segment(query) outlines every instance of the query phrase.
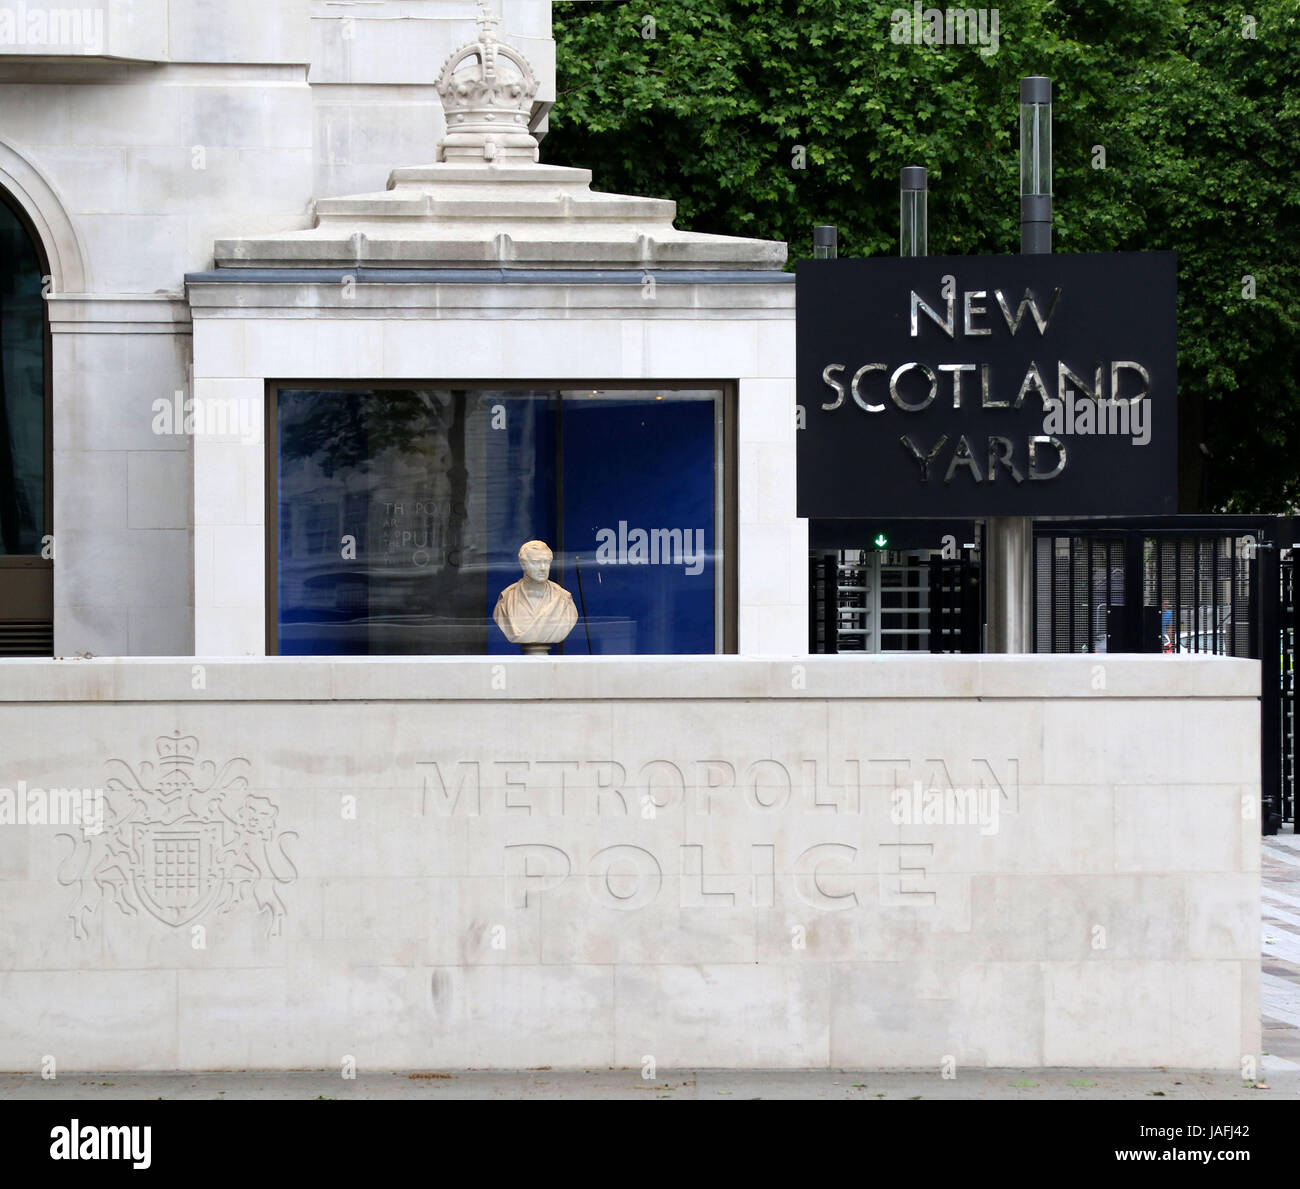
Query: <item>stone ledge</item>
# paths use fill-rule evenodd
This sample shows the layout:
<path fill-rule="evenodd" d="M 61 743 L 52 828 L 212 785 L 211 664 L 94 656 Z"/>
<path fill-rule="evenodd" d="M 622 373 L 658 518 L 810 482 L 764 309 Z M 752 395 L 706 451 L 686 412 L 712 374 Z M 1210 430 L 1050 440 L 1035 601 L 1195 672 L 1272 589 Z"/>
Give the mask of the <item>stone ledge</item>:
<path fill-rule="evenodd" d="M 800 657 L 778 658 L 726 657 L 329 657 L 0 659 L 0 703 L 173 701 L 214 702 L 269 701 L 601 701 L 611 699 L 658 701 L 781 700 L 948 700 L 959 699 L 1085 701 L 1116 699 L 1258 699 L 1261 679 L 1260 662 L 1219 657 L 1080 654 L 1041 656 Z M 194 666 L 203 666 L 204 689 L 193 689 Z"/>
<path fill-rule="evenodd" d="M 48 299 L 49 320 L 52 333 L 175 333 L 188 334 L 191 330 L 191 318 L 189 306 L 183 294 L 86 293 L 82 294 L 54 293 Z"/>
<path fill-rule="evenodd" d="M 312 229 L 216 240 L 214 258 L 219 267 L 374 267 L 479 268 L 491 265 L 550 269 L 641 266 L 665 269 L 780 269 L 788 260 L 785 242 L 678 230 L 673 224 L 677 204 L 669 200 L 591 191 L 589 170 L 539 163 L 508 155 L 499 161 L 459 159 L 464 146 L 448 143 L 462 134 L 454 131 L 439 149 L 458 158 L 393 170 L 387 191 L 324 198 L 315 203 L 315 225 Z M 492 124 L 476 131 L 463 124 L 466 138 L 493 139 Z M 524 151 L 517 147 L 502 147 L 503 154 Z"/>
<path fill-rule="evenodd" d="M 380 279 L 373 270 L 225 270 L 186 277 L 190 306 L 194 320 L 222 319 L 349 320 L 563 319 L 639 321 L 734 318 L 793 321 L 795 310 L 794 274 L 775 272 L 736 273 L 696 271 L 675 274 L 652 270 L 616 270 L 549 274 L 519 270 L 451 270 L 446 273 L 427 270 L 384 270 Z M 654 280 L 653 299 L 647 299 L 646 277 Z"/>

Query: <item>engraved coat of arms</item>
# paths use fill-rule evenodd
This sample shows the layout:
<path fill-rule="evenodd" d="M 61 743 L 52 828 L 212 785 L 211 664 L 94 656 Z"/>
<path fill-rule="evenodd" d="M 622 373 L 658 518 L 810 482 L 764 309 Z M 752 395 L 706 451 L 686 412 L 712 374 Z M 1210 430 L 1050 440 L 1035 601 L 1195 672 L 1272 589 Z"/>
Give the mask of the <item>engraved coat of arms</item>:
<path fill-rule="evenodd" d="M 222 764 L 200 759 L 198 738 L 177 733 L 156 739 L 157 760 L 145 760 L 136 767 L 116 758 L 108 762 L 112 773 L 105 786 L 103 823 L 82 830 L 80 835 L 64 834 L 74 846 L 58 875 L 63 886 L 79 885 L 78 897 L 70 912 L 75 938 L 87 938 L 89 918 L 107 898 L 129 916 L 143 909 L 165 924 L 179 928 L 211 912 L 221 915 L 249 902 L 267 918 L 267 937 L 278 935 L 286 909 L 277 889 L 298 876 L 283 844 L 296 833 L 277 830 L 278 808 L 268 797 L 249 792 L 248 760 L 237 757 Z"/>

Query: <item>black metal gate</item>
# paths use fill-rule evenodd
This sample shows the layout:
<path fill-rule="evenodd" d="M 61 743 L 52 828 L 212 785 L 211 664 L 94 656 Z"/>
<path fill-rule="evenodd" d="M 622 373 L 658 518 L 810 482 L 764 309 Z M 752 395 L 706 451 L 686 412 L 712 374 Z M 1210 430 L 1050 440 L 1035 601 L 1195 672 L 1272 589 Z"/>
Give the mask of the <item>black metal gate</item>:
<path fill-rule="evenodd" d="M 1295 624 L 1294 563 L 1285 551 L 1292 541 L 1288 518 L 1216 516 L 1129 520 L 1035 523 L 1035 649 L 1039 652 L 1128 652 L 1205 653 L 1261 660 L 1261 795 L 1264 833 L 1274 833 L 1284 825 L 1295 826 L 1295 780 L 1296 758 L 1294 679 Z"/>
<path fill-rule="evenodd" d="M 932 553 L 848 549 L 813 553 L 809 564 L 809 652 L 814 653 L 944 653 L 979 652 L 981 639 L 979 566 L 964 549 L 957 558 L 944 558 L 939 550 Z"/>
<path fill-rule="evenodd" d="M 1036 522 L 1034 532 L 1034 647 L 1037 652 L 1205 653 L 1261 660 L 1261 807 L 1264 833 L 1296 828 L 1297 764 L 1295 653 L 1300 627 L 1295 568 L 1300 522 L 1292 518 L 1223 515 Z M 980 565 L 971 522 L 884 522 L 885 526 L 813 521 L 814 551 L 810 559 L 810 652 L 869 651 L 980 652 L 982 642 Z M 881 554 L 841 546 L 874 539 L 904 546 Z M 941 539 L 963 543 L 956 559 L 926 544 Z"/>
<path fill-rule="evenodd" d="M 979 564 L 964 551 L 961 557 L 948 560 L 937 554 L 929 560 L 930 584 L 929 650 L 933 653 L 978 653 L 981 649 L 982 625 L 980 571 Z"/>
<path fill-rule="evenodd" d="M 1035 572 L 1034 647 L 1038 653 L 1130 651 L 1118 637 L 1123 631 L 1123 617 L 1112 613 L 1112 608 L 1124 608 L 1126 582 L 1125 538 L 1121 532 L 1070 532 L 1036 526 L 1034 568 Z M 1148 651 L 1139 644 L 1130 650 Z"/>
<path fill-rule="evenodd" d="M 1243 532 L 1212 534 L 1179 530 L 1068 528 L 1042 523 L 1035 528 L 1035 650 L 1039 652 L 1190 652 L 1242 657 L 1259 657 L 1257 633 L 1260 610 L 1254 603 L 1257 535 Z"/>

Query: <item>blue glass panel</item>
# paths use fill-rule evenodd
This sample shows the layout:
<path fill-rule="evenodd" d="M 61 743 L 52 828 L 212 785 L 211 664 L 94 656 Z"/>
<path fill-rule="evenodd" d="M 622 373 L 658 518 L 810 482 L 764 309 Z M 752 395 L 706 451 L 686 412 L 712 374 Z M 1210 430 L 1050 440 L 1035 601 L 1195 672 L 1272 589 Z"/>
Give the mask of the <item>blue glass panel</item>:
<path fill-rule="evenodd" d="M 584 616 L 558 653 L 714 652 L 716 636 L 716 427 L 721 396 L 717 391 L 636 393 L 374 388 L 351 390 L 280 390 L 277 403 L 279 652 L 286 654 L 519 654 L 490 619 L 500 591 L 520 578 L 517 550 L 526 539 L 544 539 L 556 555 L 550 576 L 570 591 Z"/>
<path fill-rule="evenodd" d="M 689 399 L 681 393 L 645 398 L 623 396 L 566 398 L 563 405 L 564 476 L 563 495 L 565 582 L 587 617 L 568 639 L 566 652 L 587 652 L 587 626 L 592 653 L 714 653 L 717 568 L 715 537 L 715 393 Z"/>

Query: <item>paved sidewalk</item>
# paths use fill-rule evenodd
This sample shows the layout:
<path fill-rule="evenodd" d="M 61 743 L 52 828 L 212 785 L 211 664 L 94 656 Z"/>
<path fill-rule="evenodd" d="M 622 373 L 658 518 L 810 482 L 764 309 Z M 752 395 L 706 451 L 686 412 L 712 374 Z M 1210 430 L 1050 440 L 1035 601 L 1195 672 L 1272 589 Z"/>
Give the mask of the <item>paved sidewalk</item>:
<path fill-rule="evenodd" d="M 1263 840 L 1262 869 L 1262 963 L 1261 996 L 1263 1071 L 1270 1077 L 1286 1072 L 1300 1073 L 1300 838 L 1293 834 L 1280 834 Z"/>
<path fill-rule="evenodd" d="M 52 1100 L 93 1098 L 198 1100 L 226 1098 L 283 1099 L 591 1099 L 744 1101 L 749 1099 L 878 1100 L 939 1099 L 989 1100 L 1088 1099 L 1248 1100 L 1300 1098 L 1300 837 L 1288 834 L 1264 839 L 1262 883 L 1262 1074 L 1257 1083 L 1245 1083 L 1236 1072 L 1211 1073 L 1170 1070 L 958 1070 L 956 1078 L 945 1081 L 937 1070 L 888 1072 L 814 1071 L 657 1071 L 654 1079 L 642 1079 L 639 1070 L 414 1071 L 407 1073 L 362 1074 L 352 1081 L 330 1072 L 64 1075 L 50 1082 L 35 1075 L 0 1075 L 0 1101 L 27 1098 Z"/>
<path fill-rule="evenodd" d="M 224 1099 L 511 1099 L 692 1100 L 735 1101 L 765 1099 L 858 1100 L 961 1099 L 965 1100 L 1132 1099 L 1180 1101 L 1300 1097 L 1300 1072 L 1269 1076 L 1266 1090 L 1244 1084 L 1236 1074 L 1168 1071 L 1058 1071 L 958 1070 L 956 1079 L 943 1080 L 937 1071 L 913 1072 L 658 1071 L 654 1080 L 643 1080 L 638 1070 L 558 1071 L 549 1070 L 363 1074 L 351 1081 L 323 1072 L 236 1074 L 139 1074 L 65 1075 L 48 1082 L 34 1075 L 0 1077 L 0 1099 L 37 1098 L 49 1100 L 90 1098 L 199 1100 Z"/>

